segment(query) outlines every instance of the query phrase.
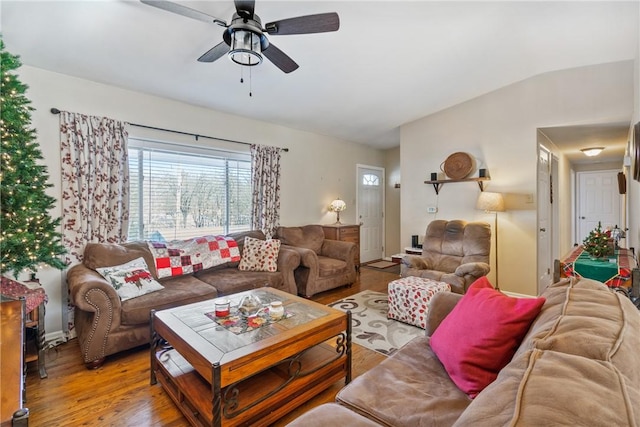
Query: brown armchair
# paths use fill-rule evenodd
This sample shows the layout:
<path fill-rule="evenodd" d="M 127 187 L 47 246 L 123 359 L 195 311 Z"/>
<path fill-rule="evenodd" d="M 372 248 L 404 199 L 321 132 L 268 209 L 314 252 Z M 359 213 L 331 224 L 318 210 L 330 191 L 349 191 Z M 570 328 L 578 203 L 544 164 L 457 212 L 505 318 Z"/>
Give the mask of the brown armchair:
<path fill-rule="evenodd" d="M 298 293 L 305 297 L 310 297 L 317 293 L 352 283 L 356 280 L 355 262 L 357 247 L 354 243 L 325 239 L 322 225 L 307 225 L 300 227 L 279 227 L 276 232 L 276 236 L 283 244 L 296 250 L 300 256 L 300 265 L 294 272 Z"/>
<path fill-rule="evenodd" d="M 490 272 L 490 265 L 491 229 L 489 224 L 482 222 L 468 222 L 460 220 L 435 220 L 428 225 L 423 245 L 422 255 L 410 255 L 403 257 L 401 268 L 401 277 L 416 276 L 449 283 L 453 292 L 464 294 L 471 283 Z"/>

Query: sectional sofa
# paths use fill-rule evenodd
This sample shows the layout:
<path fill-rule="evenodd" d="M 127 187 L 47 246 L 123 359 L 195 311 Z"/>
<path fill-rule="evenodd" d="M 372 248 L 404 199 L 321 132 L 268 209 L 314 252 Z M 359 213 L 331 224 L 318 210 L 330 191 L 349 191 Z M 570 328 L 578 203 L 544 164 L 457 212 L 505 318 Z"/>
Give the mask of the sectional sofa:
<path fill-rule="evenodd" d="M 640 348 L 640 313 L 627 296 L 611 289 L 599 282 L 586 279 L 565 279 L 546 289 L 542 296 L 546 301 L 510 360 L 497 374 L 497 378 L 472 398 L 457 385 L 434 351 L 432 340 L 464 296 L 453 293 L 437 293 L 431 302 L 426 336 L 416 338 L 378 366 L 358 377 L 338 393 L 336 402 L 319 406 L 293 421 L 290 426 L 317 427 L 330 425 L 415 427 L 420 426 L 472 426 L 476 427 L 519 426 L 640 426 L 640 364 L 637 359 Z M 452 347 L 461 346 L 467 337 L 463 333 L 451 342 Z"/>

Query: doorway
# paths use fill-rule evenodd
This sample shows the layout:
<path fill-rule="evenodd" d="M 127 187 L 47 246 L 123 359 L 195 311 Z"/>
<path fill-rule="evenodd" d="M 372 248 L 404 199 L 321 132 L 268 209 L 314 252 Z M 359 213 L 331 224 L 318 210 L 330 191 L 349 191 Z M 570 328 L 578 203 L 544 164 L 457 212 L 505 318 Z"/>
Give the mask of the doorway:
<path fill-rule="evenodd" d="M 384 253 L 384 243 L 383 239 L 384 233 L 384 168 L 362 165 L 357 165 L 357 209 L 356 213 L 360 227 L 360 254 L 361 264 L 382 258 Z"/>
<path fill-rule="evenodd" d="M 576 191 L 577 197 L 576 203 L 577 207 L 577 228 L 576 233 L 577 239 L 576 243 L 581 244 L 589 234 L 593 230 L 601 223 L 602 229 L 618 227 L 622 227 L 621 214 L 621 198 L 619 192 L 617 177 L 618 170 L 602 170 L 598 171 L 577 172 L 577 187 Z"/>

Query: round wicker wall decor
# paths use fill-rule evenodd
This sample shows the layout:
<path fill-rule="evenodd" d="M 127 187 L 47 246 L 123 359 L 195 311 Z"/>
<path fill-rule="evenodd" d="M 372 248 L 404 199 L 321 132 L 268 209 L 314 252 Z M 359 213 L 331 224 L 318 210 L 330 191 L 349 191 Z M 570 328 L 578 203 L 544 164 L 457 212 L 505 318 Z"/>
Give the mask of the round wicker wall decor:
<path fill-rule="evenodd" d="M 443 170 L 448 177 L 452 179 L 462 179 L 468 176 L 473 171 L 473 158 L 469 154 L 462 152 L 456 152 L 447 157 L 443 165 Z"/>

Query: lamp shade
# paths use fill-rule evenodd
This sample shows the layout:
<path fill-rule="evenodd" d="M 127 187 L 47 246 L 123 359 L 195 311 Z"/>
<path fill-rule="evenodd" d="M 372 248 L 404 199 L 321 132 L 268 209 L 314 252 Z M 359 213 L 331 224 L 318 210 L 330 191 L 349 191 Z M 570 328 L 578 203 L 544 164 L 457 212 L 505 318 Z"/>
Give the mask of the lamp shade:
<path fill-rule="evenodd" d="M 479 196 L 476 205 L 476 209 L 483 210 L 487 212 L 501 212 L 505 210 L 503 197 L 501 193 L 490 192 L 482 191 Z"/>
<path fill-rule="evenodd" d="M 340 212 L 345 210 L 346 208 L 346 203 L 340 199 L 335 199 L 337 200 L 333 200 L 329 206 L 329 210 L 333 212 Z"/>

